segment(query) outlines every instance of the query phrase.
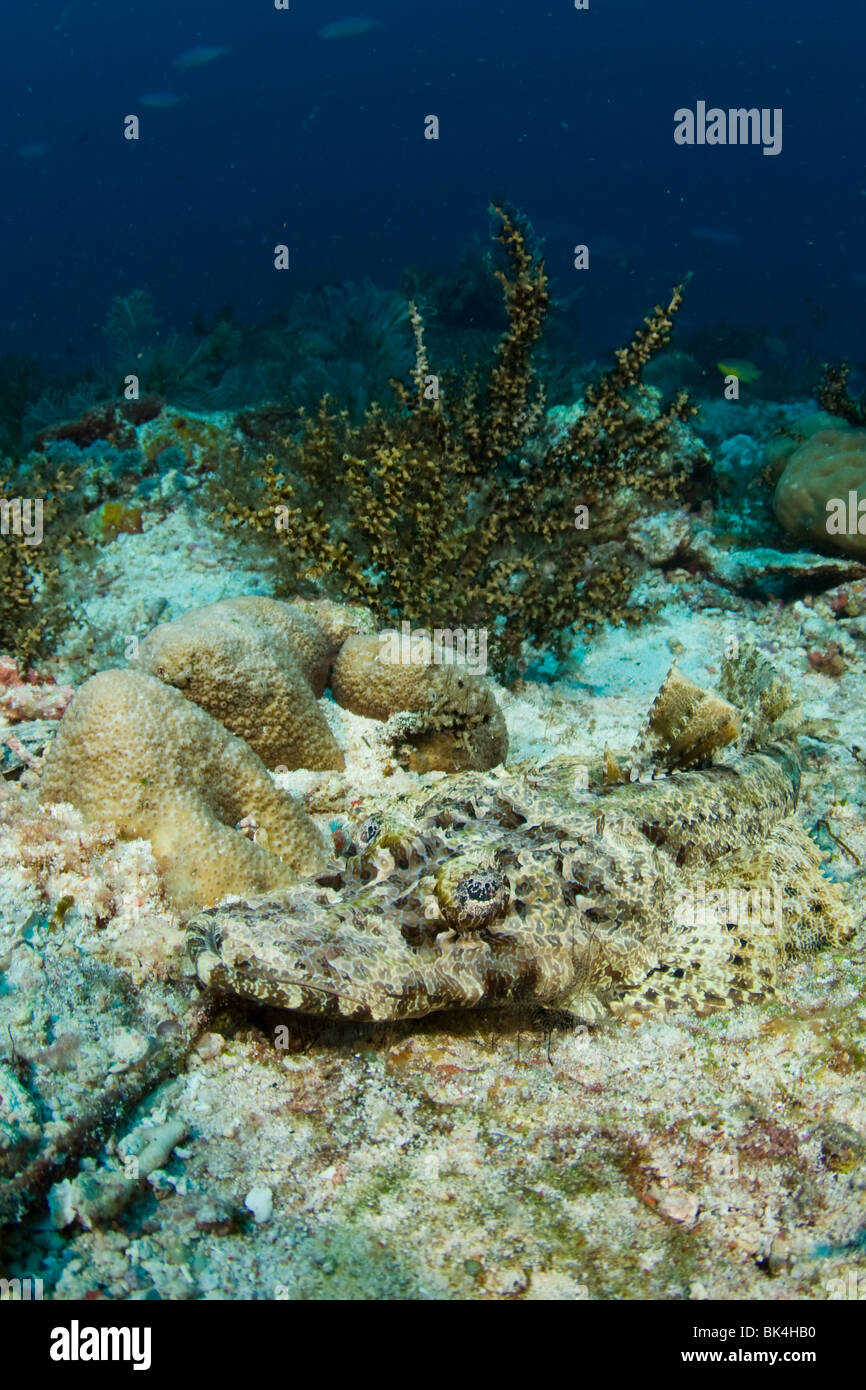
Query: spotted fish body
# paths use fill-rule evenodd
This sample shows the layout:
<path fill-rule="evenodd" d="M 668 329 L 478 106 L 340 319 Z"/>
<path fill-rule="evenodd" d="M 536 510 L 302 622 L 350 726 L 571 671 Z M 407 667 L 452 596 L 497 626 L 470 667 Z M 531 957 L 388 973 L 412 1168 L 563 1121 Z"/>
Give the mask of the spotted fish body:
<path fill-rule="evenodd" d="M 588 1021 L 690 1004 L 704 1011 L 772 995 L 781 965 L 798 952 L 842 939 L 850 929 L 838 893 L 820 872 L 820 854 L 793 816 L 799 792 L 799 764 L 793 740 L 702 770 L 676 772 L 662 780 L 604 787 L 595 776 L 590 792 L 574 791 L 575 760 L 559 758 L 536 768 L 455 775 L 414 804 L 376 805 L 333 872 L 256 903 L 230 903 L 204 911 L 188 925 L 188 945 L 203 983 L 265 1003 L 310 1014 L 366 1020 L 408 1019 L 440 1010 L 532 1004 L 561 1009 Z M 772 887 L 781 907 L 772 922 L 710 922 L 682 911 L 690 896 L 733 887 L 741 892 Z M 463 885 L 463 904 L 476 895 L 476 915 L 454 911 L 453 895 Z"/>

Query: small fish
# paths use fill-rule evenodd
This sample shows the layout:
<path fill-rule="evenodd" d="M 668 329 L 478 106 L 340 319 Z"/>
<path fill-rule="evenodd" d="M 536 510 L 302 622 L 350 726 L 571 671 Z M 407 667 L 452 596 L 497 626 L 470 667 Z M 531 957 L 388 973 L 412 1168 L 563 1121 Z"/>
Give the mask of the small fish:
<path fill-rule="evenodd" d="M 139 98 L 139 104 L 158 110 L 167 110 L 175 107 L 182 103 L 186 97 L 165 91 L 157 91 L 145 94 Z"/>
<path fill-rule="evenodd" d="M 724 230 L 701 226 L 690 228 L 690 235 L 696 239 L 705 240 L 720 245 L 740 245 L 743 239 L 739 234 Z"/>
<path fill-rule="evenodd" d="M 770 353 L 777 357 L 788 357 L 790 353 L 787 343 L 780 337 L 771 335 L 764 338 L 764 345 Z"/>
<path fill-rule="evenodd" d="M 748 384 L 761 376 L 761 370 L 752 362 L 739 359 L 729 359 L 726 363 L 719 362 L 715 365 L 724 376 L 733 376 L 739 381 Z"/>
<path fill-rule="evenodd" d="M 229 53 L 228 49 L 222 47 L 210 45 L 199 45 L 184 51 L 172 60 L 172 65 L 177 71 L 182 72 L 208 64 L 220 57 Z"/>
<path fill-rule="evenodd" d="M 24 159 L 34 159 L 42 157 L 49 152 L 49 147 L 44 143 L 37 141 L 29 141 L 20 145 L 17 152 L 19 156 Z"/>
<path fill-rule="evenodd" d="M 376 28 L 381 26 L 382 22 L 378 20 L 364 17 L 351 17 L 329 23 L 318 31 L 321 38 L 330 39 L 350 38 L 363 35 Z"/>

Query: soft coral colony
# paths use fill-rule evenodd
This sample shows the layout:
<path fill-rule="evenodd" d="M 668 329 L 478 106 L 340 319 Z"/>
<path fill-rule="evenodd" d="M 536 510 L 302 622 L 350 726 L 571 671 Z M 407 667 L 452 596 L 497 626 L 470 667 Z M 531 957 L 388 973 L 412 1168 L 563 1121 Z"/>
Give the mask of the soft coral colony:
<path fill-rule="evenodd" d="M 697 410 L 682 391 L 665 407 L 642 381 L 643 367 L 668 342 L 683 290 L 675 287 L 667 307 L 657 306 L 597 384 L 588 386 L 582 406 L 544 416 L 544 394 L 532 359 L 549 307 L 548 279 L 524 221 L 503 207 L 494 207 L 504 264 L 494 271 L 503 291 L 507 323 L 490 366 L 436 375 L 428 357 L 421 309 L 410 304 L 416 358 L 410 386 L 393 380 L 395 399 L 389 409 L 375 402 L 358 424 L 326 398 L 294 437 L 267 433 L 267 412 L 258 421 L 271 449 L 252 476 L 242 466 L 223 476 L 225 520 L 253 528 L 267 546 L 283 546 L 282 592 L 292 592 L 303 579 L 319 583 L 331 594 L 368 605 L 382 624 L 401 619 L 445 628 L 468 624 L 489 629 L 494 664 L 502 674 L 515 674 L 524 642 L 557 649 L 574 629 L 638 616 L 628 601 L 635 576 L 624 539 L 630 521 L 689 496 L 706 456 L 683 426 Z"/>

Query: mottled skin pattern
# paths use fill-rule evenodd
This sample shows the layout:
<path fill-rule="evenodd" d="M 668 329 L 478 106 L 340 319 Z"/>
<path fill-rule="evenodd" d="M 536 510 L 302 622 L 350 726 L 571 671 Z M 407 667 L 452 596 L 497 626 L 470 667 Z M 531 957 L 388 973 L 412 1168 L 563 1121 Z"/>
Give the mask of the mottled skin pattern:
<path fill-rule="evenodd" d="M 793 817 L 799 790 L 799 764 L 793 740 L 702 771 L 680 772 L 655 782 L 603 787 L 594 772 L 590 791 L 575 791 L 575 759 L 559 758 L 543 766 L 453 776 L 414 802 L 371 804 L 335 870 L 253 904 L 237 903 L 210 909 L 189 922 L 188 941 L 202 982 L 243 996 L 305 1013 L 366 1020 L 405 1019 L 443 1009 L 532 1004 L 564 1009 L 587 1021 L 690 1003 L 707 1010 L 772 994 L 780 966 L 795 953 L 843 938 L 849 926 L 835 889 L 820 875 L 820 854 Z M 777 893 L 775 917 L 767 922 L 688 921 L 674 912 L 690 889 L 768 887 Z"/>

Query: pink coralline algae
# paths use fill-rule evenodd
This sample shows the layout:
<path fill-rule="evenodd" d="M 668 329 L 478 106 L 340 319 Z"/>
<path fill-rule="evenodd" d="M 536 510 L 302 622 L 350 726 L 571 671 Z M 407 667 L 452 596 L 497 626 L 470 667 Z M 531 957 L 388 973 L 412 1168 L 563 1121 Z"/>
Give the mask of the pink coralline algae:
<path fill-rule="evenodd" d="M 0 716 L 12 722 L 40 719 L 57 719 L 62 716 L 72 699 L 75 690 L 69 685 L 58 685 L 50 678 L 32 670 L 22 674 L 14 660 L 8 657 L 0 657 Z"/>

